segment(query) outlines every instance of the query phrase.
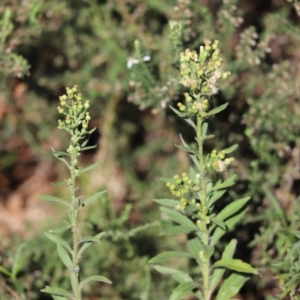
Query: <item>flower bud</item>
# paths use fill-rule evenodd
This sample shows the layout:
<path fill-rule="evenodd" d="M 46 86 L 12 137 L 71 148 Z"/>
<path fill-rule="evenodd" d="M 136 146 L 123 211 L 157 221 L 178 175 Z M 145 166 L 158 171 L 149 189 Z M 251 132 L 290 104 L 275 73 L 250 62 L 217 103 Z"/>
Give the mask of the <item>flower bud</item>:
<path fill-rule="evenodd" d="M 217 49 L 219 42 L 218 40 L 215 40 L 212 45 L 212 49 L 215 50 Z"/>

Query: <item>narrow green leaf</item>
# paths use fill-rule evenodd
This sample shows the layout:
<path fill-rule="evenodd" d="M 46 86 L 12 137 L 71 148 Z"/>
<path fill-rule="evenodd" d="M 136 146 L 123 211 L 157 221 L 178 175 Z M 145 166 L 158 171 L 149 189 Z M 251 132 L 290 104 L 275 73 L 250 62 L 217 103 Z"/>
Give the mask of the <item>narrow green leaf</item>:
<path fill-rule="evenodd" d="M 218 292 L 216 300 L 227 300 L 232 299 L 232 297 L 236 295 L 244 284 L 249 278 L 244 276 L 243 275 L 234 273 L 235 274 L 232 274 L 225 280 L 221 286 L 219 291 Z"/>
<path fill-rule="evenodd" d="M 182 135 L 180 133 L 179 137 L 180 135 L 180 139 L 182 143 L 185 147 L 190 148 L 189 146 L 185 141 Z"/>
<path fill-rule="evenodd" d="M 249 264 L 242 261 L 242 260 L 237 259 L 233 259 L 225 258 L 227 259 L 222 259 L 214 263 L 213 267 L 223 267 L 239 272 L 250 273 L 258 275 L 259 273 L 258 271 Z"/>
<path fill-rule="evenodd" d="M 196 156 L 193 154 L 189 154 L 190 157 L 197 168 L 199 169 L 199 162 L 197 156 Z M 183 138 L 181 134 L 180 133 L 180 138 L 182 143 L 185 147 L 189 147 L 188 145 Z"/>
<path fill-rule="evenodd" d="M 100 165 L 104 162 L 100 161 L 95 163 L 91 165 L 90 165 L 83 169 L 82 169 L 80 173 L 82 173 L 90 171 L 100 166 Z"/>
<path fill-rule="evenodd" d="M 188 240 L 187 244 L 187 248 L 190 253 L 196 258 L 200 257 L 199 256 L 199 252 L 201 251 L 204 251 L 203 244 L 201 243 L 199 238 L 195 238 Z"/>
<path fill-rule="evenodd" d="M 165 267 L 157 265 L 153 265 L 152 267 L 157 271 L 162 274 L 166 275 L 170 275 L 180 284 L 188 282 L 192 282 L 193 280 L 190 276 L 190 275 L 184 272 L 173 268 Z M 199 291 L 194 293 L 196 295 L 198 299 L 203 300 L 204 300 L 202 295 Z"/>
<path fill-rule="evenodd" d="M 150 223 L 146 223 L 140 226 L 134 227 L 134 228 L 129 230 L 127 234 L 128 234 L 128 237 L 135 237 L 137 235 L 142 233 L 151 228 L 159 227 L 160 225 L 159 221 L 154 221 Z"/>
<path fill-rule="evenodd" d="M 58 151 L 54 150 L 51 146 L 52 154 L 57 158 L 58 158 L 62 156 L 65 156 L 70 157 L 70 156 L 67 152 L 63 151 Z"/>
<path fill-rule="evenodd" d="M 270 202 L 270 203 L 273 208 L 276 215 L 280 218 L 281 222 L 285 225 L 287 225 L 286 217 L 285 215 L 285 211 L 281 206 L 279 202 L 274 196 L 269 189 L 265 186 L 263 186 L 263 190 L 267 198 Z"/>
<path fill-rule="evenodd" d="M 250 200 L 250 197 L 244 197 L 246 198 L 239 199 L 234 201 L 229 204 L 218 214 L 216 218 L 220 221 L 226 220 L 229 217 L 237 212 L 242 208 L 243 208 L 246 203 Z M 223 227 L 221 226 L 220 226 L 221 228 Z"/>
<path fill-rule="evenodd" d="M 0 267 L 0 272 L 8 276 L 9 277 L 11 277 L 11 272 L 5 268 L 1 266 Z"/>
<path fill-rule="evenodd" d="M 215 224 L 220 227 L 224 230 L 226 230 L 226 226 L 224 222 L 215 217 L 211 217 L 211 221 Z"/>
<path fill-rule="evenodd" d="M 84 140 L 81 145 L 81 151 L 82 149 L 82 148 L 86 146 L 89 140 L 88 138 Z M 96 147 L 96 145 L 95 145 L 91 147 Z"/>
<path fill-rule="evenodd" d="M 192 128 L 196 130 L 196 126 L 194 122 L 190 119 L 185 118 L 185 120 Z"/>
<path fill-rule="evenodd" d="M 194 225 L 193 227 L 189 226 L 184 226 L 180 225 L 178 226 L 171 226 L 165 229 L 160 233 L 163 235 L 175 235 L 183 233 L 189 233 L 196 230 L 195 229 Z"/>
<path fill-rule="evenodd" d="M 45 288 L 40 291 L 42 292 L 58 296 L 65 296 L 69 298 L 73 297 L 72 296 L 71 293 L 66 290 L 60 288 L 56 288 L 47 286 Z"/>
<path fill-rule="evenodd" d="M 292 279 L 290 273 L 287 274 L 281 274 L 278 276 L 280 280 L 281 279 L 288 280 L 285 284 L 283 288 L 283 290 L 281 294 L 279 295 L 280 299 L 283 299 L 296 285 L 297 287 L 299 282 L 300 276 L 297 274 L 293 273 Z M 290 280 L 287 279 L 289 279 L 290 277 Z"/>
<path fill-rule="evenodd" d="M 85 250 L 93 243 L 91 242 L 85 242 L 80 248 L 78 252 L 78 258 L 80 258 Z"/>
<path fill-rule="evenodd" d="M 199 165 L 199 161 L 197 156 L 192 154 L 189 155 L 195 166 L 199 169 L 200 168 Z"/>
<path fill-rule="evenodd" d="M 202 135 L 205 137 L 207 135 L 208 123 L 207 122 L 203 122 L 202 127 Z"/>
<path fill-rule="evenodd" d="M 68 243 L 57 235 L 53 233 L 47 232 L 43 233 L 52 241 L 55 243 L 60 245 L 67 249 L 70 253 L 71 251 L 71 249 Z"/>
<path fill-rule="evenodd" d="M 224 110 L 225 110 L 228 105 L 228 103 L 226 103 L 213 109 L 207 113 L 207 116 L 215 115 L 216 114 Z"/>
<path fill-rule="evenodd" d="M 227 228 L 227 231 L 231 230 L 236 223 L 241 219 L 248 209 L 247 208 L 245 209 L 239 213 L 238 213 L 225 221 L 224 222 Z M 216 227 L 210 240 L 210 245 L 214 246 L 219 240 L 226 232 L 226 231 L 219 227 Z"/>
<path fill-rule="evenodd" d="M 56 202 L 63 204 L 68 207 L 70 208 L 71 206 L 69 203 L 64 200 L 60 198 L 48 195 L 40 195 L 39 198 L 45 201 Z"/>
<path fill-rule="evenodd" d="M 170 108 L 174 111 L 172 112 L 176 112 L 174 113 L 180 117 L 184 118 L 189 115 L 186 113 L 181 112 L 173 107 L 171 105 Z"/>
<path fill-rule="evenodd" d="M 236 248 L 237 242 L 237 240 L 236 239 L 232 239 L 227 245 L 224 250 L 222 255 L 222 259 L 232 258 L 234 254 Z"/>
<path fill-rule="evenodd" d="M 181 257 L 190 258 L 194 258 L 192 254 L 187 252 L 170 251 L 166 251 L 166 252 L 161 253 L 156 256 L 150 260 L 149 259 L 149 263 L 156 263 L 167 259 L 178 258 L 183 258 Z"/>
<path fill-rule="evenodd" d="M 86 206 L 94 202 L 100 198 L 101 196 L 107 192 L 107 190 L 105 190 L 100 192 L 99 192 L 95 194 L 83 202 L 83 205 Z"/>
<path fill-rule="evenodd" d="M 194 154 L 190 153 L 189 155 L 191 159 L 197 168 L 199 168 L 199 163 L 198 156 Z M 179 136 L 183 146 L 185 147 L 189 147 L 190 146 L 186 143 L 181 134 Z"/>
<path fill-rule="evenodd" d="M 80 282 L 80 289 L 82 290 L 85 284 L 86 284 L 91 281 L 95 281 L 102 282 L 110 284 L 112 284 L 112 282 L 107 278 L 103 276 L 99 275 L 95 275 L 93 276 L 87 277 L 87 278 Z"/>
<path fill-rule="evenodd" d="M 225 270 L 225 268 L 217 268 L 213 270 L 213 273 L 211 278 L 210 287 L 211 292 L 213 293 L 218 284 L 222 278 L 224 274 Z M 225 248 L 222 254 L 222 259 L 232 258 L 236 249 L 237 241 L 236 239 L 232 239 L 230 242 Z"/>
<path fill-rule="evenodd" d="M 152 267 L 157 271 L 162 274 L 168 275 L 172 275 L 172 276 L 178 283 L 182 283 L 192 281 L 192 278 L 186 273 L 182 271 L 176 269 L 163 266 L 157 265 L 153 265 Z"/>
<path fill-rule="evenodd" d="M 69 157 L 71 156 L 67 153 L 62 151 L 56 151 L 52 148 L 51 147 L 53 155 L 59 160 L 63 162 L 69 169 L 70 167 L 70 165 L 66 159 L 62 157 L 65 156 Z"/>
<path fill-rule="evenodd" d="M 12 277 L 16 277 L 19 271 L 22 269 L 23 265 L 23 260 L 22 260 L 24 256 L 23 255 L 23 251 L 27 244 L 23 243 L 18 247 L 13 260 L 12 270 L 11 273 Z"/>
<path fill-rule="evenodd" d="M 169 299 L 170 300 L 179 300 L 186 295 L 192 291 L 193 289 L 198 288 L 199 288 L 197 283 L 193 281 L 189 281 L 181 284 L 174 289 Z"/>
<path fill-rule="evenodd" d="M 237 175 L 233 174 L 229 177 L 225 180 L 225 181 L 217 183 L 213 188 L 214 190 L 218 190 L 226 188 L 232 186 L 234 184 L 236 177 L 236 176 Z"/>
<path fill-rule="evenodd" d="M 89 146 L 81 148 L 80 151 L 84 151 L 93 149 L 97 147 L 96 145 L 92 146 Z"/>
<path fill-rule="evenodd" d="M 170 199 L 154 199 L 153 201 L 161 205 L 163 205 L 173 207 L 175 208 L 180 202 L 178 200 Z"/>
<path fill-rule="evenodd" d="M 215 249 L 214 248 L 213 246 L 207 245 L 203 245 L 203 248 L 205 256 L 207 259 L 210 259 L 213 254 Z"/>
<path fill-rule="evenodd" d="M 188 252 L 190 252 L 193 256 L 200 268 L 202 268 L 202 260 L 200 259 L 199 252 L 205 250 L 200 237 L 201 233 L 197 232 L 198 237 L 196 237 L 192 239 L 188 240 L 187 245 Z"/>
<path fill-rule="evenodd" d="M 209 199 L 208 201 L 211 207 L 211 205 L 212 205 L 223 196 L 226 192 L 226 190 L 217 190 L 219 191 L 214 191 L 212 195 Z"/>
<path fill-rule="evenodd" d="M 99 243 L 101 238 L 105 235 L 105 232 L 101 232 L 101 233 L 95 236 L 85 236 L 80 239 L 79 243 L 83 243 L 92 242 Z"/>
<path fill-rule="evenodd" d="M 207 135 L 203 137 L 202 140 L 203 142 L 207 140 L 215 137 L 215 135 Z"/>
<path fill-rule="evenodd" d="M 180 224 L 183 225 L 193 227 L 196 229 L 198 229 L 196 225 L 187 217 L 180 213 L 176 211 L 169 209 L 163 207 L 162 209 L 161 207 L 161 211 L 166 214 L 169 218 L 175 222 Z"/>
<path fill-rule="evenodd" d="M 178 145 L 174 145 L 179 149 L 189 153 L 195 154 L 195 152 L 192 148 L 184 146 Z"/>
<path fill-rule="evenodd" d="M 95 127 L 89 131 L 88 130 L 88 134 L 92 134 L 95 130 L 96 132 L 97 127 Z"/>
<path fill-rule="evenodd" d="M 24 289 L 24 285 L 19 280 L 15 278 L 11 278 L 11 280 L 13 283 L 16 290 L 22 299 L 26 299 L 26 295 Z"/>
<path fill-rule="evenodd" d="M 92 237 L 83 237 L 80 241 L 80 243 L 84 243 L 83 244 L 80 248 L 78 253 L 78 257 L 81 257 L 82 253 L 94 242 L 99 242 L 102 237 L 105 236 L 106 232 L 102 232 Z"/>
<path fill-rule="evenodd" d="M 65 249 L 65 248 L 58 244 L 57 245 L 57 251 L 59 256 L 64 264 L 68 269 L 72 269 L 73 265 L 70 257 L 68 253 Z"/>
<path fill-rule="evenodd" d="M 59 225 L 47 231 L 50 233 L 58 233 L 63 232 L 70 229 L 72 227 L 71 224 L 68 223 L 66 224 Z"/>
<path fill-rule="evenodd" d="M 95 242 L 99 243 L 100 241 L 100 240 L 92 236 L 88 236 L 81 238 L 79 242 L 82 243 L 91 242 Z"/>
<path fill-rule="evenodd" d="M 94 236 L 94 238 L 98 240 L 99 241 L 101 241 L 99 240 L 107 234 L 105 233 L 107 232 L 103 231 Z"/>
<path fill-rule="evenodd" d="M 222 150 L 223 151 L 227 154 L 229 154 L 236 150 L 238 148 L 238 144 L 235 144 L 227 148 Z"/>
<path fill-rule="evenodd" d="M 56 300 L 69 300 L 67 298 L 59 296 L 52 295 L 53 299 Z"/>

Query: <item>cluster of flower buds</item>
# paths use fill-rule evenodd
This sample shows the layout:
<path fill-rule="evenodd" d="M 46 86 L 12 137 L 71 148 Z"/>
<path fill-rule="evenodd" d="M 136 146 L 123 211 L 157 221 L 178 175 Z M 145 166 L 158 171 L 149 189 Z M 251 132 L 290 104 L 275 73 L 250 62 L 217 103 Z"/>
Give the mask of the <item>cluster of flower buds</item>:
<path fill-rule="evenodd" d="M 221 173 L 226 171 L 227 167 L 234 161 L 234 157 L 226 158 L 226 153 L 225 151 L 221 151 L 213 150 L 210 156 L 210 164 L 212 167 L 212 168 Z"/>
<path fill-rule="evenodd" d="M 220 51 L 218 48 L 218 41 L 214 41 L 212 44 L 210 41 L 206 41 L 204 46 L 201 46 L 199 54 L 195 51 L 191 51 L 190 49 L 186 49 L 185 52 L 180 53 L 180 70 L 182 78 L 181 82 L 184 86 L 188 88 L 193 92 L 199 91 L 202 95 L 210 96 L 215 94 L 219 91 L 216 87 L 217 81 L 222 78 L 225 79 L 230 75 L 230 72 L 222 72 L 221 68 L 222 64 L 222 59 L 219 55 Z"/>
<path fill-rule="evenodd" d="M 208 212 L 207 207 L 202 206 L 199 200 L 199 189 L 196 182 L 194 182 L 185 172 L 180 175 L 175 175 L 173 178 L 173 182 L 168 182 L 166 185 L 170 190 L 173 195 L 177 198 L 179 198 L 180 204 L 175 208 L 179 210 L 185 211 L 186 207 L 190 207 L 195 212 L 197 211 L 198 216 L 200 220 L 205 221 L 203 222 L 207 224 L 210 222 L 206 215 Z M 199 173 L 196 177 L 199 178 Z"/>
<path fill-rule="evenodd" d="M 83 103 L 81 94 L 76 92 L 79 87 L 75 86 L 72 88 L 66 88 L 66 94 L 59 97 L 60 102 L 60 106 L 57 107 L 58 112 L 65 115 L 65 120 L 58 120 L 58 129 L 64 129 L 72 135 L 76 132 L 81 128 L 80 134 L 85 134 L 87 130 L 89 122 L 91 118 L 88 111 L 86 110 L 90 107 L 89 100 L 87 100 Z"/>
<path fill-rule="evenodd" d="M 196 96 L 191 95 L 187 93 L 184 93 L 185 99 L 185 104 L 184 104 L 180 102 L 176 105 L 178 106 L 180 111 L 182 112 L 186 112 L 190 114 L 200 114 L 201 117 L 206 117 L 207 113 L 206 112 L 208 108 L 208 103 L 209 105 L 208 99 L 207 99 L 200 100 L 200 98 Z"/>
<path fill-rule="evenodd" d="M 184 210 L 184 209 L 187 204 L 187 199 L 189 199 L 191 194 L 194 190 L 194 184 L 193 182 L 185 172 L 180 175 L 176 175 L 172 178 L 175 180 L 171 183 L 169 182 L 166 184 L 167 186 L 175 197 L 180 198 L 180 205 L 179 209 Z"/>

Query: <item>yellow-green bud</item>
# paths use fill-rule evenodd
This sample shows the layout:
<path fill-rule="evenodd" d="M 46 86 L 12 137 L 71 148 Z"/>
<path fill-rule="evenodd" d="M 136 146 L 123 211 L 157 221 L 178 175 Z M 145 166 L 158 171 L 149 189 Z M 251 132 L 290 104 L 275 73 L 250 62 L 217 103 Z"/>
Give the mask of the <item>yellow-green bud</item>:
<path fill-rule="evenodd" d="M 77 98 L 78 101 L 81 101 L 82 99 L 82 95 L 83 94 L 79 93 L 76 98 Z"/>
<path fill-rule="evenodd" d="M 230 75 L 232 74 L 228 71 L 229 72 L 225 72 L 222 76 L 222 79 L 227 79 L 229 75 Z"/>
<path fill-rule="evenodd" d="M 221 151 L 222 152 L 219 152 L 218 156 L 222 161 L 224 159 L 226 154 L 225 151 Z"/>
<path fill-rule="evenodd" d="M 64 111 L 64 109 L 62 107 L 58 106 L 57 109 L 59 113 L 63 113 Z"/>
<path fill-rule="evenodd" d="M 201 220 L 197 220 L 197 223 L 196 221 L 197 226 L 201 229 L 202 228 L 202 224 Z"/>
<path fill-rule="evenodd" d="M 212 45 L 212 49 L 215 50 L 217 49 L 219 42 L 218 40 L 215 40 Z"/>
<path fill-rule="evenodd" d="M 91 120 L 91 118 L 88 112 L 86 114 L 85 120 L 87 121 Z"/>

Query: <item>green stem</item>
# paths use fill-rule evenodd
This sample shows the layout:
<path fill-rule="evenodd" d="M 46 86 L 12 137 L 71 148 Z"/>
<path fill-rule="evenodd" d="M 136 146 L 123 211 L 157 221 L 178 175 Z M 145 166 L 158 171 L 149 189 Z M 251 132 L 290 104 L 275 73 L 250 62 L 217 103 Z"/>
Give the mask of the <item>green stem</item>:
<path fill-rule="evenodd" d="M 205 178 L 206 168 L 204 155 L 203 150 L 203 145 L 202 128 L 202 124 L 203 120 L 201 116 L 198 115 L 197 118 L 197 131 L 198 149 L 198 153 L 200 177 L 200 187 L 201 199 L 201 203 L 202 207 L 207 207 L 206 198 L 206 190 L 204 178 Z"/>
<path fill-rule="evenodd" d="M 71 212 L 72 226 L 73 240 L 72 259 L 71 282 L 74 294 L 76 300 L 81 300 L 81 292 L 79 286 L 79 266 L 78 262 L 79 238 L 80 233 L 79 230 L 79 217 L 78 202 L 76 198 L 76 192 L 75 183 L 77 175 L 76 174 L 76 166 L 73 162 L 76 158 L 76 156 L 71 156 L 71 180 L 70 184 L 71 204 Z"/>
<path fill-rule="evenodd" d="M 197 129 L 198 151 L 199 166 L 200 176 L 200 193 L 201 207 L 207 212 L 207 203 L 206 184 L 205 180 L 206 172 L 206 168 L 205 159 L 203 151 L 203 138 L 202 127 L 203 119 L 199 114 L 197 117 Z M 210 300 L 211 296 L 210 285 L 210 259 L 206 255 L 204 251 L 204 257 L 202 260 L 202 268 L 203 284 L 204 300 Z M 206 220 L 202 220 L 202 226 L 201 239 L 203 244 L 205 248 L 209 245 L 209 234 L 208 229 L 206 224 Z"/>

